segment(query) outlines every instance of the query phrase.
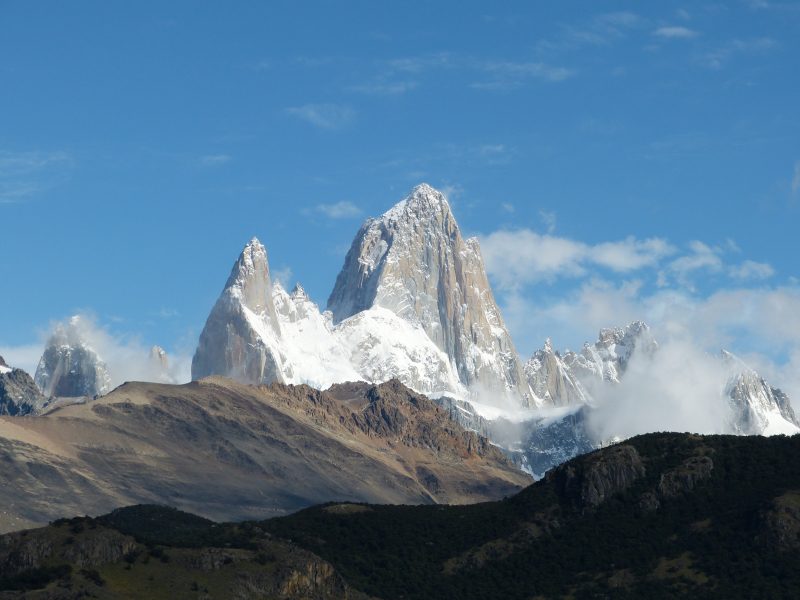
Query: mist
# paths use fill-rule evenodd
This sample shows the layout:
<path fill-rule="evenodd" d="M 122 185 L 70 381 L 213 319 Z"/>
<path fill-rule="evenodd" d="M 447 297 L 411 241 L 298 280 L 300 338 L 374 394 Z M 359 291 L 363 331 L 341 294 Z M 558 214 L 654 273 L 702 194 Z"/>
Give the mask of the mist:
<path fill-rule="evenodd" d="M 93 349 L 106 364 L 113 388 L 127 381 L 146 381 L 168 383 L 184 383 L 190 381 L 191 354 L 180 351 L 166 354 L 168 363 L 165 370 L 159 362 L 151 357 L 151 345 L 144 344 L 137 336 L 114 334 L 99 324 L 94 316 L 86 313 L 76 315 L 66 320 L 51 323 L 49 338 L 52 333 L 60 329 L 66 332 L 72 344 L 79 340 Z"/>
<path fill-rule="evenodd" d="M 598 441 L 629 437 L 647 432 L 672 431 L 712 434 L 724 432 L 731 411 L 724 393 L 731 370 L 719 358 L 708 353 L 690 339 L 667 339 L 652 356 L 642 352 L 634 353 L 619 384 L 602 385 L 593 390 L 596 406 L 588 415 L 588 432 Z"/>

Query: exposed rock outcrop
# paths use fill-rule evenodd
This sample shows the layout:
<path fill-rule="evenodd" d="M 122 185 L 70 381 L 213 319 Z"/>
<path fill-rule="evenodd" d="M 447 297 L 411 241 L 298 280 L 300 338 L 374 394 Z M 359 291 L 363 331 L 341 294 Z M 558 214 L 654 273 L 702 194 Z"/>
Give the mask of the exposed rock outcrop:
<path fill-rule="evenodd" d="M 29 374 L 21 369 L 11 369 L 0 373 L 0 415 L 21 416 L 36 414 L 44 408 L 47 403 L 47 399 L 40 391 Z"/>
<path fill-rule="evenodd" d="M 714 466 L 711 456 L 703 455 L 686 459 L 680 466 L 669 470 L 662 474 L 658 486 L 658 492 L 661 498 L 670 498 L 691 492 L 698 484 L 711 476 Z"/>
<path fill-rule="evenodd" d="M 634 482 L 645 474 L 645 466 L 636 448 L 630 445 L 618 445 L 589 455 L 578 461 L 572 461 L 547 473 L 546 480 L 555 483 L 560 494 L 580 510 L 592 509 L 598 506 L 614 495 L 627 490 Z"/>
<path fill-rule="evenodd" d="M 770 507 L 762 512 L 762 520 L 765 532 L 762 541 L 770 545 L 774 545 L 785 551 L 795 552 L 800 550 L 800 490 L 791 490 L 774 499 Z"/>

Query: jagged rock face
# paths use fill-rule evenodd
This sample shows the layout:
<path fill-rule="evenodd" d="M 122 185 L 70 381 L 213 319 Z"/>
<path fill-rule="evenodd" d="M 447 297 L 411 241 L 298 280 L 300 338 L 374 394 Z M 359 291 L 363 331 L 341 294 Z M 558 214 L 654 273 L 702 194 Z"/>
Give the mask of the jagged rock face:
<path fill-rule="evenodd" d="M 335 323 L 372 308 L 381 307 L 422 328 L 426 334 L 449 358 L 455 367 L 460 381 L 467 386 L 477 386 L 494 391 L 510 391 L 523 398 L 529 391 L 515 350 L 491 291 L 477 240 L 464 240 L 444 195 L 423 183 L 414 189 L 408 197 L 379 218 L 369 220 L 362 226 L 349 251 L 328 302 Z"/>
<path fill-rule="evenodd" d="M 564 356 L 564 362 L 581 381 L 589 385 L 595 385 L 597 381 L 618 383 L 626 368 L 629 361 L 635 352 L 641 352 L 651 356 L 658 348 L 647 324 L 641 321 L 636 321 L 622 328 L 602 329 L 597 342 L 593 345 L 585 344 L 583 348 L 579 354 L 567 351 Z"/>
<path fill-rule="evenodd" d="M 199 344 L 192 362 L 192 378 L 196 380 L 214 374 L 225 375 L 244 382 L 253 383 L 269 383 L 273 381 L 283 381 L 283 357 L 279 347 L 280 328 L 273 301 L 268 261 L 266 248 L 254 237 L 245 247 L 233 268 L 224 289 L 212 310 L 201 334 Z"/>
<path fill-rule="evenodd" d="M 7 371 L 0 371 L 0 415 L 21 416 L 36 414 L 44 408 L 47 403 L 47 399 L 40 391 L 29 374 L 21 369 L 11 369 Z"/>
<path fill-rule="evenodd" d="M 731 412 L 729 427 L 733 432 L 741 434 L 772 434 L 779 433 L 794 434 L 800 426 L 787 395 L 779 389 L 772 387 L 756 372 L 731 353 L 723 350 L 721 354 L 722 360 L 731 373 L 725 389 L 725 394 L 729 401 Z"/>
<path fill-rule="evenodd" d="M 538 406 L 561 406 L 587 403 L 589 399 L 581 384 L 566 365 L 557 351 L 553 351 L 549 337 L 543 349 L 537 351 L 524 366 L 524 371 L 535 401 Z"/>
<path fill-rule="evenodd" d="M 35 374 L 34 381 L 47 397 L 76 397 L 85 396 L 92 397 L 108 393 L 111 388 L 111 382 L 106 365 L 97 353 L 82 337 L 82 323 L 80 317 L 71 317 L 67 323 L 58 325 L 48 342 Z"/>

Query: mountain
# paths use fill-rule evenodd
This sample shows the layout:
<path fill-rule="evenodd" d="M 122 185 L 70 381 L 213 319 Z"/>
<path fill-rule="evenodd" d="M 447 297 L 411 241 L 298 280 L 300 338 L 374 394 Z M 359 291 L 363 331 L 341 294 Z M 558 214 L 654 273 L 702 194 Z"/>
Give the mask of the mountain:
<path fill-rule="evenodd" d="M 328 307 L 337 323 L 364 311 L 379 307 L 389 311 L 422 330 L 448 358 L 464 386 L 481 390 L 486 394 L 512 394 L 518 399 L 526 398 L 529 393 L 518 357 L 489 285 L 477 239 L 464 239 L 444 195 L 425 183 L 413 189 L 407 197 L 379 218 L 367 220 L 354 239 L 328 301 Z"/>
<path fill-rule="evenodd" d="M 270 279 L 266 248 L 255 238 L 244 248 L 205 324 L 192 365 L 192 379 L 218 374 L 249 383 L 304 383 L 320 388 L 348 381 L 382 382 L 395 378 L 422 394 L 465 397 L 472 391 L 500 404 L 507 395 L 516 405 L 529 399 L 529 387 L 489 286 L 476 240 L 463 240 L 445 197 L 428 185 L 419 185 L 411 194 L 380 218 L 368 220 L 357 235 L 329 301 L 329 309 L 322 313 L 299 284 L 289 293 Z M 375 262 L 371 268 L 365 265 L 374 253 Z"/>
<path fill-rule="evenodd" d="M 47 398 L 42 394 L 29 374 L 22 369 L 10 368 L 0 356 L 0 415 L 21 416 L 37 414 L 44 409 L 48 402 Z"/>
<path fill-rule="evenodd" d="M 142 503 L 169 504 L 219 520 L 263 518 L 334 499 L 383 503 L 458 503 L 484 501 L 513 493 L 531 481 L 485 439 L 449 420 L 448 412 L 394 380 L 378 385 L 363 383 L 336 385 L 324 393 L 307 386 L 251 386 L 216 377 L 180 386 L 150 383 L 128 383 L 91 402 L 61 407 L 35 418 L 0 417 L 0 530 L 17 529 L 68 515 L 99 514 L 123 505 Z"/>
<path fill-rule="evenodd" d="M 585 404 L 589 402 L 589 396 L 576 376 L 572 374 L 572 369 L 565 363 L 559 352 L 553 350 L 551 341 L 548 337 L 543 348 L 535 352 L 525 364 L 523 369 L 533 395 L 539 406 L 559 406 L 579 404 Z"/>
<path fill-rule="evenodd" d="M 627 390 L 626 374 L 632 361 L 637 361 L 640 368 L 655 375 L 661 367 L 658 343 L 645 323 L 637 321 L 621 328 L 602 329 L 595 344 L 585 344 L 580 353 L 555 351 L 549 338 L 541 350 L 536 351 L 525 366 L 525 372 L 540 410 L 524 419 L 502 413 L 495 415 L 477 428 L 462 413 L 461 420 L 467 427 L 483 432 L 506 451 L 516 464 L 528 472 L 540 476 L 548 470 L 570 458 L 627 437 L 616 433 L 603 437 L 598 432 L 597 422 L 603 421 L 605 429 L 614 428 L 601 417 L 602 409 L 610 409 Z M 719 397 L 708 400 L 718 400 L 720 419 L 715 431 L 743 435 L 794 434 L 800 432 L 800 424 L 785 393 L 767 383 L 760 375 L 731 353 L 722 350 L 718 369 L 709 374 L 709 378 L 725 373 L 719 381 Z M 686 429 L 692 428 L 692 423 L 686 422 Z"/>
<path fill-rule="evenodd" d="M 397 506 L 354 503 L 329 503 L 266 521 L 222 524 L 164 507 L 135 505 L 98 518 L 59 519 L 46 528 L 0 536 L 0 589 L 48 588 L 49 597 L 148 598 L 381 598 L 385 600 L 580 598 L 796 598 L 800 579 L 800 437 L 704 436 L 672 433 L 643 435 L 570 461 L 550 472 L 544 479 L 503 500 L 463 506 Z"/>
<path fill-rule="evenodd" d="M 34 381 L 47 397 L 92 397 L 107 393 L 112 386 L 106 364 L 84 338 L 82 319 L 76 315 L 64 323 L 58 325 L 48 341 L 35 373 Z"/>
<path fill-rule="evenodd" d="M 280 348 L 281 333 L 272 297 L 272 289 L 266 248 L 254 237 L 245 247 L 233 268 L 222 292 L 211 312 L 201 333 L 198 347 L 193 357 L 191 371 L 193 380 L 216 374 L 225 375 L 246 382 L 257 383 L 284 382 L 283 371 L 285 360 Z"/>
<path fill-rule="evenodd" d="M 589 389 L 602 382 L 619 383 L 632 356 L 636 351 L 650 357 L 657 351 L 658 346 L 647 324 L 641 321 L 635 321 L 622 328 L 601 329 L 598 339 L 593 345 L 586 343 L 580 353 L 568 351 L 564 354 L 564 363 L 577 379 L 581 380 Z"/>
<path fill-rule="evenodd" d="M 462 600 L 489 598 L 519 599 L 542 598 L 795 598 L 800 585 L 800 463 L 794 459 L 800 450 L 800 437 L 703 436 L 686 434 L 648 434 L 571 460 L 515 496 L 502 501 L 464 507 L 321 506 L 262 523 L 265 530 L 281 538 L 288 539 L 327 560 L 356 589 L 386 599 L 456 598 Z"/>
<path fill-rule="evenodd" d="M 725 387 L 725 394 L 729 399 L 732 412 L 729 425 L 734 432 L 742 434 L 770 435 L 779 434 L 792 435 L 800 431 L 800 424 L 793 410 L 788 396 L 780 390 L 769 385 L 759 374 L 730 352 L 723 350 L 720 357 L 730 371 L 729 379 Z"/>

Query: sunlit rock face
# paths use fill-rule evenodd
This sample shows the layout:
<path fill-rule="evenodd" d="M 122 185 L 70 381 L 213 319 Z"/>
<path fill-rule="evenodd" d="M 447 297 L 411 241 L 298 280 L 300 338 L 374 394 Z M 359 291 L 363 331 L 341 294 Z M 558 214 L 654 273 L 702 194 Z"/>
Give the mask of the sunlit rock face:
<path fill-rule="evenodd" d="M 529 391 L 521 365 L 490 288 L 477 239 L 463 239 L 447 200 L 441 193 L 424 183 L 413 189 L 410 195 L 380 217 L 366 221 L 351 246 L 327 304 L 336 324 L 360 312 L 378 307 L 388 310 L 407 322 L 422 329 L 426 335 L 449 359 L 459 380 L 464 386 L 489 392 L 513 395 L 528 400 Z"/>
<path fill-rule="evenodd" d="M 199 344 L 192 361 L 192 378 L 196 380 L 214 374 L 226 375 L 244 382 L 257 383 L 283 382 L 283 368 L 284 358 L 280 349 L 280 329 L 272 297 L 272 289 L 266 248 L 254 237 L 245 247 L 234 266 L 223 290 L 208 318 L 200 337 Z"/>

